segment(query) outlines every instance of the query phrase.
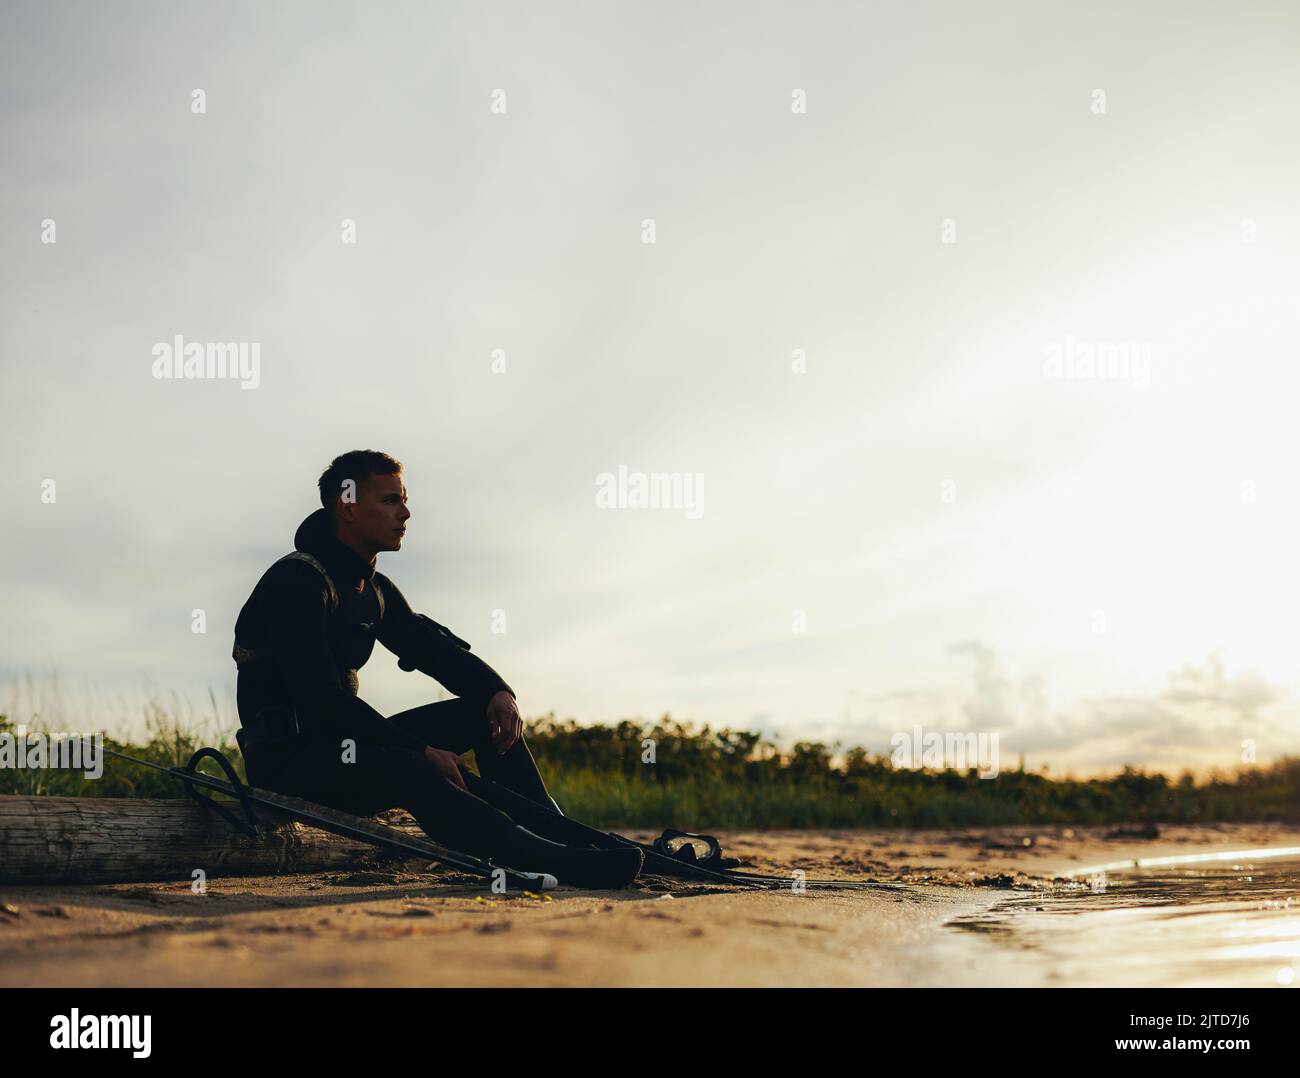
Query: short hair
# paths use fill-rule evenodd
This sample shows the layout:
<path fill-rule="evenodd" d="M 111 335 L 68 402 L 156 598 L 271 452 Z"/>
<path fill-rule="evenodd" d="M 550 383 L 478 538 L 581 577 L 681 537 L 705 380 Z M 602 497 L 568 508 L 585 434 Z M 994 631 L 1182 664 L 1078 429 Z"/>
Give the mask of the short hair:
<path fill-rule="evenodd" d="M 402 464 L 391 455 L 378 451 L 366 449 L 349 451 L 335 458 L 320 476 L 318 484 L 322 506 L 333 516 L 337 500 L 342 493 L 344 481 L 351 479 L 358 488 L 363 479 L 373 474 L 384 475 L 399 475 L 402 471 Z"/>

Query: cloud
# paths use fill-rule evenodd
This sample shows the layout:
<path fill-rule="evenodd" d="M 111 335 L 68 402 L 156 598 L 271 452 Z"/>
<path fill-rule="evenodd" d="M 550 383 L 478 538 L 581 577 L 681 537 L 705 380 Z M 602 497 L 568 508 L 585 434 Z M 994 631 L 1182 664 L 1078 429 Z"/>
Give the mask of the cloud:
<path fill-rule="evenodd" d="M 915 721 L 935 731 L 998 732 L 1003 753 L 1026 755 L 1030 768 L 1049 761 L 1054 771 L 1114 769 L 1127 763 L 1152 767 L 1196 767 L 1236 765 L 1243 739 L 1255 740 L 1262 760 L 1300 751 L 1295 708 L 1283 690 L 1252 670 L 1230 674 L 1218 653 L 1169 673 L 1166 689 L 1154 694 L 1102 694 L 1054 711 L 1048 704 L 1047 679 L 1038 673 L 1013 677 L 994 649 L 980 640 L 963 640 L 948 646 L 948 654 L 971 661 L 969 689 L 951 694 L 902 689 L 871 698 L 879 713 L 848 723 L 877 749 L 896 731 L 907 730 Z"/>
<path fill-rule="evenodd" d="M 1227 710 L 1244 719 L 1251 718 L 1262 708 L 1278 699 L 1278 690 L 1257 673 L 1246 671 L 1234 677 L 1225 673 L 1222 658 L 1214 652 L 1199 666 L 1187 666 L 1169 675 L 1169 686 L 1163 698 L 1184 705 L 1200 705 Z"/>

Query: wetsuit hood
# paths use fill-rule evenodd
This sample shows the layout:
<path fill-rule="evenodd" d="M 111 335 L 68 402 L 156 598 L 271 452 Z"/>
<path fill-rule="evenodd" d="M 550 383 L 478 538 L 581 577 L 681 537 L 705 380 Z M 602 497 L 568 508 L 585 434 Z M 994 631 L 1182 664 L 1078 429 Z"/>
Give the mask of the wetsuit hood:
<path fill-rule="evenodd" d="M 363 579 L 372 580 L 376 571 L 374 561 L 368 562 L 335 536 L 331 528 L 327 511 L 321 508 L 307 516 L 298 527 L 294 539 L 295 549 L 311 554 L 323 563 L 334 580 L 355 590 Z"/>

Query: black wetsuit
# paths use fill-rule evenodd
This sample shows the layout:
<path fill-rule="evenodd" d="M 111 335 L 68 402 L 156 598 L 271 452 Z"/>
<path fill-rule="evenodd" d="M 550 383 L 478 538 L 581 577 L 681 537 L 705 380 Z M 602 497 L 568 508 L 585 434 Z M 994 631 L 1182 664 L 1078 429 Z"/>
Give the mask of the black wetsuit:
<path fill-rule="evenodd" d="M 407 808 L 430 836 L 454 848 L 490 855 L 515 849 L 514 821 L 488 802 L 455 786 L 422 753 L 430 745 L 460 754 L 474 748 L 480 774 L 549 809 L 553 805 L 523 737 L 504 755 L 491 744 L 486 719 L 487 702 L 499 691 L 513 692 L 501 676 L 446 628 L 413 611 L 395 584 L 333 535 L 324 509 L 307 516 L 295 534 L 296 553 L 278 561 L 262 577 L 242 609 L 236 623 L 234 656 L 238 665 L 239 740 L 252 784 L 363 815 L 394 807 Z M 358 697 L 358 670 L 369 658 L 376 640 L 398 655 L 403 669 L 420 669 L 459 697 L 385 717 Z M 548 810 L 532 826 L 545 823 L 553 814 Z"/>

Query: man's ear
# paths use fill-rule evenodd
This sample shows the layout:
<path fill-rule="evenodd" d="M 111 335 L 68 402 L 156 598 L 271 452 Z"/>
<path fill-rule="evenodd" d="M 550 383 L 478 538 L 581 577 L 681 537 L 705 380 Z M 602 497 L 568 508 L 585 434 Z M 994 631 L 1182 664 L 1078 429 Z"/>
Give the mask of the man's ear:
<path fill-rule="evenodd" d="M 357 481 L 347 477 L 343 482 L 338 496 L 335 501 L 335 519 L 351 522 L 355 519 L 355 508 L 360 496 Z"/>
<path fill-rule="evenodd" d="M 357 502 L 355 496 L 350 498 L 342 494 L 335 500 L 333 516 L 335 524 L 345 521 L 350 523 L 355 520 Z"/>

